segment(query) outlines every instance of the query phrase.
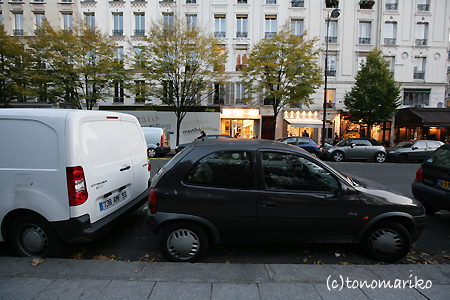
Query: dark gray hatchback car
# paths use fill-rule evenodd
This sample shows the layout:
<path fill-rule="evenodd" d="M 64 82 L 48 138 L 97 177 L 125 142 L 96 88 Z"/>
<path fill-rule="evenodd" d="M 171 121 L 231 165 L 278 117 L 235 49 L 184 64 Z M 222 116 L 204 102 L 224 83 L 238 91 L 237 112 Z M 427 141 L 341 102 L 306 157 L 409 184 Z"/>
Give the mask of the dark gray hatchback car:
<path fill-rule="evenodd" d="M 168 260 L 195 262 L 205 253 L 209 243 L 249 242 L 262 243 L 298 242 L 341 243 L 359 243 L 363 251 L 371 258 L 381 261 L 396 261 L 407 255 L 414 240 L 419 236 L 427 221 L 424 209 L 420 202 L 385 190 L 375 183 L 348 177 L 341 174 L 300 148 L 291 145 L 265 140 L 225 139 L 196 140 L 174 157 L 153 177 L 146 221 L 152 232 L 159 235 L 161 251 Z"/>

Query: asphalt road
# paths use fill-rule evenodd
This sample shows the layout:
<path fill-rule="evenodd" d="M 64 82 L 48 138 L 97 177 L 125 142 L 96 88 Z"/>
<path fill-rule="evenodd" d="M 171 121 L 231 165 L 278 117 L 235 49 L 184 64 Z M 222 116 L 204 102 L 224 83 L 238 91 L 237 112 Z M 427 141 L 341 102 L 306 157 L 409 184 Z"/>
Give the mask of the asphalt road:
<path fill-rule="evenodd" d="M 356 245 L 340 244 L 229 244 L 225 245 L 211 245 L 201 262 L 208 263 L 259 263 L 270 264 L 279 263 L 302 264 L 369 264 L 378 263 L 367 258 L 360 253 Z M 89 259 L 108 259 L 131 261 L 166 261 L 161 257 L 157 238 L 150 232 L 145 223 L 145 216 L 146 204 L 120 224 L 99 239 L 89 243 L 71 246 L 68 251 L 66 258 Z M 377 182 L 408 196 L 412 197 L 410 185 L 420 164 L 416 163 L 399 164 L 395 163 L 351 162 L 326 162 L 331 166 L 341 172 L 368 179 Z M 429 223 L 420 237 L 416 242 L 410 254 L 399 263 L 450 263 L 450 213 L 446 211 L 441 211 L 430 217 Z M 157 168 L 165 164 L 168 159 L 151 159 L 152 175 L 155 174 Z M 0 242 L 0 256 L 14 256 L 8 245 Z"/>

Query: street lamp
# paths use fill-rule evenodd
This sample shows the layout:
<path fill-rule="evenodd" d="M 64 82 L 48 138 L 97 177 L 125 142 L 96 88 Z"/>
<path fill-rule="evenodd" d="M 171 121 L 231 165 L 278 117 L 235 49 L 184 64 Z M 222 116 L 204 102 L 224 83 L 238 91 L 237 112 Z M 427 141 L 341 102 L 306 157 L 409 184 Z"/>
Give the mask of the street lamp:
<path fill-rule="evenodd" d="M 335 18 L 339 17 L 340 13 L 340 9 L 335 9 L 330 13 L 332 14 L 328 13 L 327 17 L 326 34 L 326 45 L 325 66 L 325 83 L 324 90 L 323 111 L 323 118 L 322 143 L 321 141 L 322 147 L 325 147 L 325 143 L 326 123 L 326 117 L 327 95 L 328 94 L 327 87 L 327 82 L 328 60 L 328 54 L 329 32 L 329 23 L 331 18 Z"/>

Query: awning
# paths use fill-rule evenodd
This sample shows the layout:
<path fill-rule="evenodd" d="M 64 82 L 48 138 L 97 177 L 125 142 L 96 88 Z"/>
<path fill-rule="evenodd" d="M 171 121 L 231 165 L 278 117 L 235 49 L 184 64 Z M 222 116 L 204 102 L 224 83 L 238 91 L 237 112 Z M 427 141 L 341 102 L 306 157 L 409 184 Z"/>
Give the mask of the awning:
<path fill-rule="evenodd" d="M 323 121 L 319 119 L 307 118 L 300 118 L 296 119 L 292 118 L 286 118 L 285 120 L 293 127 L 303 127 L 322 128 L 323 126 Z M 330 128 L 330 124 L 326 124 L 326 128 Z"/>
<path fill-rule="evenodd" d="M 408 108 L 406 109 L 402 109 L 398 111 L 395 117 L 395 127 L 399 128 L 400 127 L 450 127 L 450 108 Z"/>

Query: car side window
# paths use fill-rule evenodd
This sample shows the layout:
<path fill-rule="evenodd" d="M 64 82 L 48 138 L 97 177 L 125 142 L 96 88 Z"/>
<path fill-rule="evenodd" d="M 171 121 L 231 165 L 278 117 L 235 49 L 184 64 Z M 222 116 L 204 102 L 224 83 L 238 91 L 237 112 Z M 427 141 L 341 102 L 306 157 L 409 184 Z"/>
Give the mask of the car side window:
<path fill-rule="evenodd" d="M 438 148 L 439 146 L 440 148 L 440 144 L 436 141 L 428 141 L 428 146 L 430 150 L 434 150 Z"/>
<path fill-rule="evenodd" d="M 297 144 L 297 138 L 293 137 L 288 137 L 290 138 L 287 138 L 283 141 L 284 143 L 293 145 Z"/>
<path fill-rule="evenodd" d="M 356 140 L 352 142 L 356 145 L 354 146 L 372 146 L 372 145 L 369 141 L 363 140 Z"/>
<path fill-rule="evenodd" d="M 291 154 L 275 152 L 261 152 L 261 158 L 265 188 L 267 190 L 300 191 L 337 191 L 339 184 L 339 180 L 320 166 L 313 162 L 303 157 Z"/>
<path fill-rule="evenodd" d="M 253 166 L 251 153 L 246 151 L 219 151 L 211 154 L 203 158 L 194 164 L 194 167 L 188 172 L 183 181 L 186 183 L 216 187 L 231 188 L 252 188 L 254 183 L 253 176 Z"/>
<path fill-rule="evenodd" d="M 299 138 L 299 144 L 309 144 L 309 139 L 307 138 L 301 137 L 303 138 Z"/>
<path fill-rule="evenodd" d="M 417 147 L 420 150 L 426 150 L 426 141 L 418 141 L 418 143 L 417 141 L 413 147 Z"/>

